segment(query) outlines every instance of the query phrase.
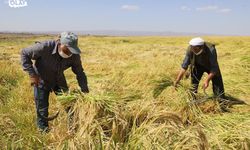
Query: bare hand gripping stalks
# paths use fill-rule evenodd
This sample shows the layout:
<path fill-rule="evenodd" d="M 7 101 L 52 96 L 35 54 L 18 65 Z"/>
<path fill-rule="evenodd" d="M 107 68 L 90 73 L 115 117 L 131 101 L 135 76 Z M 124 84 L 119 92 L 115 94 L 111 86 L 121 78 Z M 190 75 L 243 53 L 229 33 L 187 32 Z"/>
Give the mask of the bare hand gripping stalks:
<path fill-rule="evenodd" d="M 38 107 L 39 105 L 39 101 L 37 101 L 37 112 L 38 116 L 47 121 L 51 121 L 58 117 L 58 116 L 60 112 L 59 109 L 55 115 L 48 117 L 43 116 L 40 112 Z M 40 97 L 40 92 L 41 91 L 37 90 L 38 97 Z M 39 87 L 36 85 L 32 85 L 35 86 L 37 88 Z"/>

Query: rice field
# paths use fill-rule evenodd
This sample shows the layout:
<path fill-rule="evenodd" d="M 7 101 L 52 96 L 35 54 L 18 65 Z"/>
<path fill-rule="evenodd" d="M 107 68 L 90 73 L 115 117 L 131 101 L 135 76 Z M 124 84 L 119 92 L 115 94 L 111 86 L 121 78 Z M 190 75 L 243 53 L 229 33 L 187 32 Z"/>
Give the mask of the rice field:
<path fill-rule="evenodd" d="M 224 82 L 226 95 L 242 100 L 247 104 L 233 105 L 228 105 L 229 112 L 222 112 L 216 100 L 212 98 L 199 104 L 192 103 L 188 90 L 190 86 L 190 78 L 186 78 L 181 81 L 181 85 L 175 90 L 173 83 L 178 73 L 189 41 L 192 37 L 181 36 L 177 37 L 117 37 L 95 36 L 79 36 L 79 46 L 82 51 L 81 58 L 89 82 L 90 94 L 79 93 L 76 77 L 69 68 L 65 73 L 70 90 L 70 94 L 58 97 L 53 92 L 50 96 L 50 114 L 54 114 L 57 110 L 61 110 L 58 118 L 50 122 L 51 131 L 47 134 L 41 134 L 36 127 L 35 107 L 33 97 L 33 90 L 30 84 L 28 75 L 22 70 L 20 62 L 20 50 L 32 44 L 36 41 L 50 39 L 57 39 L 54 35 L 6 34 L 0 34 L 0 143 L 1 149 L 128 149 L 205 149 L 219 149 L 250 150 L 250 81 L 249 77 L 250 69 L 250 37 L 238 37 L 214 36 L 202 37 L 206 40 L 216 44 L 218 59 Z M 74 122 L 75 128 L 74 132 L 69 132 L 67 126 L 67 115 L 63 110 L 68 105 L 74 106 Z M 198 96 L 203 99 L 205 96 L 200 87 Z M 210 84 L 207 92 L 210 97 L 213 91 Z M 202 83 L 206 75 L 203 76 Z"/>

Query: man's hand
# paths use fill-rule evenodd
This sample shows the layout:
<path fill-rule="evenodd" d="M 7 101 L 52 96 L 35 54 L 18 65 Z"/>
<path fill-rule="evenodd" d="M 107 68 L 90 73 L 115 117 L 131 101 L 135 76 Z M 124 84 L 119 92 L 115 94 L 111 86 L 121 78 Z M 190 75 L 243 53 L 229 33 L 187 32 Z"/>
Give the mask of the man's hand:
<path fill-rule="evenodd" d="M 203 88 L 204 90 L 208 88 L 209 84 L 209 81 L 206 80 L 203 85 Z"/>
<path fill-rule="evenodd" d="M 209 73 L 207 78 L 204 83 L 202 88 L 204 89 L 204 90 L 208 88 L 210 80 L 215 76 L 215 73 L 211 72 L 212 73 Z"/>
<path fill-rule="evenodd" d="M 34 76 L 30 76 L 31 85 L 34 86 L 38 86 L 40 79 L 38 75 L 32 75 Z"/>
<path fill-rule="evenodd" d="M 178 81 L 178 80 L 174 82 L 174 87 L 176 88 L 178 85 L 180 81 Z"/>
<path fill-rule="evenodd" d="M 175 82 L 174 83 L 174 87 L 178 87 L 177 86 L 182 78 L 186 71 L 185 69 L 181 68 L 180 72 L 179 73 Z"/>
<path fill-rule="evenodd" d="M 86 85 L 80 90 L 84 93 L 89 93 L 89 90 L 87 85 Z"/>

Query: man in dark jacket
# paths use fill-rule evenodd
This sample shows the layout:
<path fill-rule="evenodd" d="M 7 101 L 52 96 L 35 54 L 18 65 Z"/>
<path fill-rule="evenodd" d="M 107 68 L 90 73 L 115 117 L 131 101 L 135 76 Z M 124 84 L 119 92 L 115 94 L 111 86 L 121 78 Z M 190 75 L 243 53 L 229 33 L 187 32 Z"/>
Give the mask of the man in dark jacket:
<path fill-rule="evenodd" d="M 74 33 L 70 32 L 64 32 L 60 34 L 58 41 L 52 40 L 50 41 L 36 42 L 36 44 L 30 47 L 22 49 L 21 54 L 21 59 L 23 70 L 27 72 L 30 76 L 31 84 L 34 85 L 34 93 L 35 101 L 37 112 L 46 117 L 48 117 L 48 111 L 49 103 L 48 101 L 50 92 L 55 92 L 56 94 L 63 91 L 67 91 L 68 88 L 65 77 L 63 72 L 70 67 L 75 74 L 82 92 L 87 93 L 89 92 L 87 81 L 87 78 L 85 74 L 82 66 L 80 54 L 80 50 L 78 47 L 78 37 Z M 38 128 L 42 131 L 48 131 L 48 121 L 43 118 L 37 113 L 37 124 Z M 34 61 L 34 66 L 32 61 L 32 60 Z"/>
<path fill-rule="evenodd" d="M 208 75 L 203 84 L 203 88 L 204 90 L 208 88 L 210 80 L 212 80 L 213 88 L 213 92 L 215 96 L 220 96 L 218 97 L 224 98 L 224 87 L 221 73 L 219 67 L 217 59 L 217 55 L 215 47 L 213 44 L 206 42 L 202 39 L 198 37 L 197 38 L 193 38 L 189 43 L 190 44 L 187 50 L 184 60 L 182 64 L 182 68 L 178 75 L 174 85 L 177 86 L 177 85 L 180 81 L 188 68 L 189 65 L 191 65 L 191 82 L 192 86 L 191 90 L 193 93 L 197 93 L 198 86 L 202 76 L 204 72 L 208 73 Z"/>

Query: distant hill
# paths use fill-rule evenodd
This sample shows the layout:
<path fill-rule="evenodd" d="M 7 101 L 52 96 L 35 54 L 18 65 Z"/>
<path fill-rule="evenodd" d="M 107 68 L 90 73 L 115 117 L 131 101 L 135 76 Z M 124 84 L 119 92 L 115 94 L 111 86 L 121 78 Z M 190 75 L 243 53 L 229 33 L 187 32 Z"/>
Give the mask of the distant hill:
<path fill-rule="evenodd" d="M 165 31 L 159 32 L 161 31 L 134 31 L 116 30 L 92 30 L 80 31 L 76 31 L 72 30 L 72 32 L 74 32 L 78 34 L 79 35 L 92 35 L 109 36 L 195 36 L 210 35 L 214 35 L 216 34 L 198 33 L 178 32 Z M 30 34 L 58 34 L 63 31 L 30 31 L 26 32 L 14 31 L 13 32 L 7 31 L 2 31 L 0 34 L 3 33 L 13 33 Z"/>
<path fill-rule="evenodd" d="M 101 35 L 118 36 L 182 36 L 199 35 L 207 35 L 209 34 L 199 33 L 189 33 L 179 32 L 163 31 L 164 32 L 156 31 L 133 31 L 117 30 L 100 30 L 96 31 L 92 30 L 94 31 L 75 31 L 79 34 L 84 34 L 97 35 Z"/>

